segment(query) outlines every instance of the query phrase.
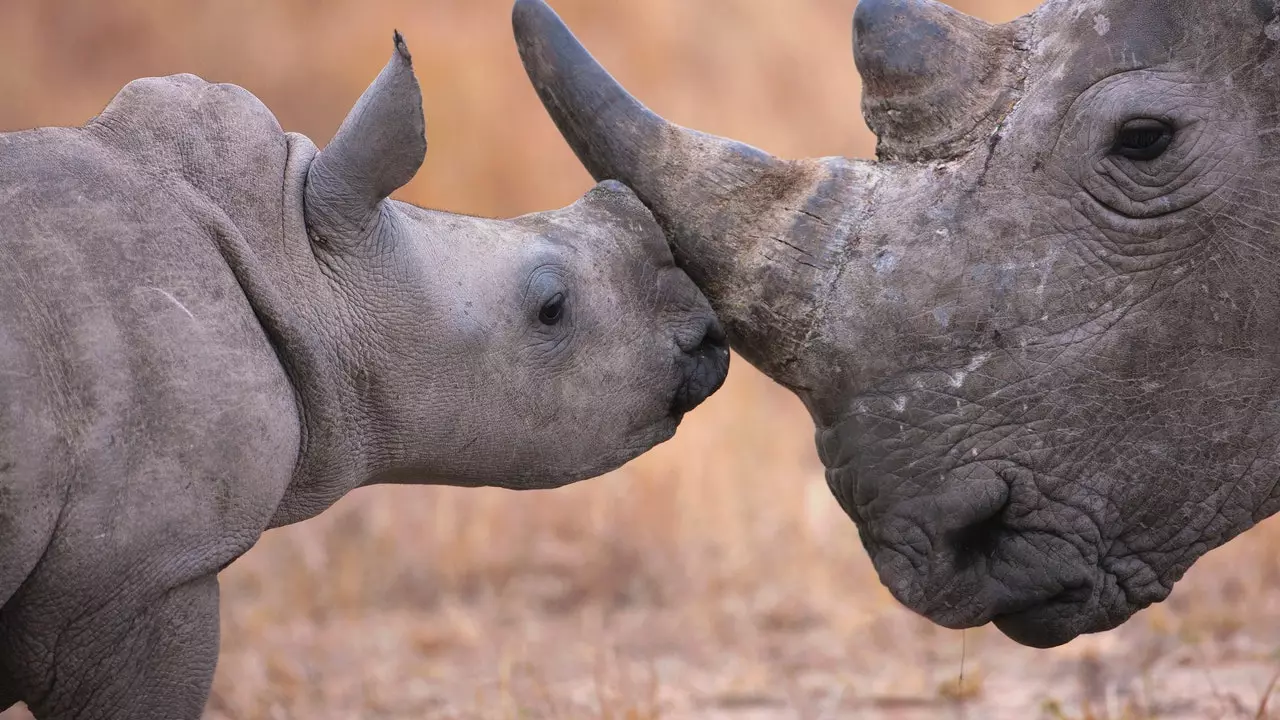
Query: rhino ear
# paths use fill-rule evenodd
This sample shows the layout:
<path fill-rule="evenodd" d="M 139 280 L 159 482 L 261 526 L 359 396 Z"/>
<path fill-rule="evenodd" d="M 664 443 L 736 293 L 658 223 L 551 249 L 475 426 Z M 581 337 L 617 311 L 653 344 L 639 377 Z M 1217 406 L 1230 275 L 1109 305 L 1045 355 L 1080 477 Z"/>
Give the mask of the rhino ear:
<path fill-rule="evenodd" d="M 330 142 L 315 158 L 308 172 L 304 196 L 306 224 L 316 237 L 336 249 L 350 246 L 367 236 L 378 214 L 380 203 L 393 192 L 410 181 L 424 161 L 427 146 L 420 88 L 413 72 L 411 54 L 398 30 L 394 35 L 394 51 L 389 62 L 358 100 Z"/>

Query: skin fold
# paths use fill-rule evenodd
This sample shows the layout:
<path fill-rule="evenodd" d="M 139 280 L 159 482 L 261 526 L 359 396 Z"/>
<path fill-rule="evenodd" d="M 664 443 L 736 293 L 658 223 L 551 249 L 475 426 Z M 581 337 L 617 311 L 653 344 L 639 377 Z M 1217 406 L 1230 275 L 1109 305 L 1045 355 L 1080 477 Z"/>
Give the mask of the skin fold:
<path fill-rule="evenodd" d="M 324 150 L 282 127 L 247 90 L 186 75 L 134 80 L 85 126 L 0 133 L 0 586 L 0 709 L 23 700 L 40 719 L 200 718 L 216 664 L 219 634 L 217 572 L 252 547 L 264 530 L 314 516 L 355 487 L 377 483 L 423 483 L 527 489 L 555 487 L 610 471 L 673 435 L 681 417 L 721 386 L 728 368 L 728 344 L 706 299 L 676 265 L 657 223 L 632 192 L 617 182 L 603 182 L 568 208 L 503 220 L 447 214 L 387 199 L 415 175 L 427 151 L 421 97 L 408 50 L 398 33 L 391 58 Z"/>
<path fill-rule="evenodd" d="M 877 163 L 834 157 L 793 161 L 670 123 L 634 99 L 592 58 L 543 0 L 517 0 L 514 9 L 515 36 L 531 81 L 558 127 L 594 178 L 625 181 L 657 216 L 680 263 L 707 294 L 742 356 L 800 397 L 811 413 L 830 488 L 855 523 L 884 585 L 907 607 L 950 629 L 993 623 L 1019 643 L 1043 648 L 1113 627 L 1166 596 L 1195 560 L 1276 511 L 1280 467 L 1280 204 L 1278 20 L 1271 0 L 1053 0 L 1007 25 L 989 25 L 932 0 L 860 0 L 854 18 L 854 59 L 864 80 L 863 112 L 879 139 Z"/>

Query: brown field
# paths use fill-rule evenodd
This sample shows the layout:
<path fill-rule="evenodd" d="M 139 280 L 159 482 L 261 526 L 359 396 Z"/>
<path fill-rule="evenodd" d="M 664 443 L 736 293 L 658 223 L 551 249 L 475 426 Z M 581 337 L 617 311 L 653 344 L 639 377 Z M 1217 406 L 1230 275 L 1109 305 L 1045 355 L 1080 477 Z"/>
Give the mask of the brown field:
<path fill-rule="evenodd" d="M 869 718 L 1265 718 L 1272 677 L 1280 670 L 1280 523 L 1266 523 L 1201 561 L 1168 599 L 1118 630 L 1045 652 L 1019 647 L 990 628 L 960 633 L 937 628 L 898 607 L 877 581 L 852 526 L 827 491 L 812 443 L 812 425 L 799 402 L 736 358 L 726 388 L 688 418 L 677 437 L 610 476 L 547 492 L 394 487 L 360 490 L 315 520 L 273 532 L 224 574 L 222 654 L 208 719 L 347 718 L 703 718 L 731 720 Z M 446 210 L 506 216 L 566 205 L 591 185 L 527 84 L 510 36 L 508 0 L 0 0 L 0 129 L 84 122 L 130 78 L 186 72 L 245 86 L 265 101 L 285 125 L 323 143 L 388 57 L 392 28 L 405 32 L 423 85 L 431 148 L 423 171 L 399 198 Z M 873 141 L 859 114 L 859 81 L 849 52 L 849 21 L 855 0 L 556 0 L 554 4 L 608 67 L 651 107 L 682 124 L 738 138 L 784 156 L 872 155 Z M 990 20 L 1008 20 L 1033 6 L 1033 1 L 970 0 L 957 5 Z M 28 717 L 19 709 L 0 715 L 5 720 Z"/>

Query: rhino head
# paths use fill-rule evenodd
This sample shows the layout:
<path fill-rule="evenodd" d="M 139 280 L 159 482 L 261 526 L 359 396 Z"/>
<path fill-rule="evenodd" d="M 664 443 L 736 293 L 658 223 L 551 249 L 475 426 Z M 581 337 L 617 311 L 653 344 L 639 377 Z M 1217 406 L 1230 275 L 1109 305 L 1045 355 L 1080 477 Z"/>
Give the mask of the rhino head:
<path fill-rule="evenodd" d="M 884 585 L 906 606 L 949 629 L 992 623 L 1019 643 L 1045 648 L 1116 626 L 1166 595 L 1196 559 L 1280 508 L 1280 203 L 1279 21 L 1272 0 L 1053 0 L 1009 24 L 989 25 L 931 0 L 861 0 L 854 16 L 854 56 L 864 82 L 863 111 L 879 138 L 878 163 L 836 158 L 792 161 L 667 122 L 632 97 L 595 61 L 542 0 L 517 0 L 513 26 L 528 74 L 554 121 L 592 175 L 629 184 L 660 220 L 679 263 L 707 293 L 739 354 L 802 399 L 816 424 L 816 442 L 831 490 L 853 521 Z"/>
<path fill-rule="evenodd" d="M 655 219 L 630 189 L 615 180 L 601 182 L 568 207 L 501 220 L 430 210 L 388 197 L 412 179 L 427 155 L 421 91 L 405 40 L 396 32 L 391 59 L 353 107 L 331 141 L 321 150 L 295 134 L 295 164 L 306 168 L 301 203 L 309 248 L 337 290 L 340 319 L 320 319 L 341 363 L 300 363 L 295 374 L 308 401 L 329 403 L 311 411 L 320 426 L 307 428 L 324 452 L 307 466 L 350 464 L 348 456 L 368 454 L 365 483 L 427 483 L 531 489 L 556 487 L 609 472 L 673 436 L 684 415 L 714 393 L 726 378 L 730 354 L 725 335 L 703 294 L 677 265 Z M 315 470 L 291 487 L 275 522 L 291 522 L 314 514 L 351 488 L 325 480 L 334 472 Z M 350 448 L 348 437 L 368 437 L 369 453 Z M 285 350 L 291 356 L 302 356 L 311 333 Z"/>

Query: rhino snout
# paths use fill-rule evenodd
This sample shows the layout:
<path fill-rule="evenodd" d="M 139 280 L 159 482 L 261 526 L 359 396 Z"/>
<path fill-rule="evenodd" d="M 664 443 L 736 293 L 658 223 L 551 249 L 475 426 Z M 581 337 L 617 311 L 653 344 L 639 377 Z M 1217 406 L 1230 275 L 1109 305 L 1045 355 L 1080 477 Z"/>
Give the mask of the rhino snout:
<path fill-rule="evenodd" d="M 957 630 L 992 623 L 1020 644 L 1043 648 L 1058 646 L 1081 634 L 1107 628 L 1123 612 L 1107 603 L 1124 596 L 1104 572 L 1096 550 L 1072 538 L 1085 532 L 1086 517 L 1071 515 L 1065 507 L 1052 507 L 1029 472 L 1002 462 L 977 462 L 940 473 L 939 484 L 919 493 L 921 478 L 908 479 L 904 474 L 883 474 L 856 462 L 831 474 L 838 497 L 866 529 L 866 544 L 882 581 L 903 604 L 940 625 Z"/>
<path fill-rule="evenodd" d="M 677 367 L 680 374 L 680 381 L 672 401 L 671 414 L 678 417 L 694 409 L 720 388 L 727 376 L 729 361 L 729 347 L 725 332 L 717 320 L 709 319 L 691 342 L 679 342 L 680 356 L 677 361 Z"/>

